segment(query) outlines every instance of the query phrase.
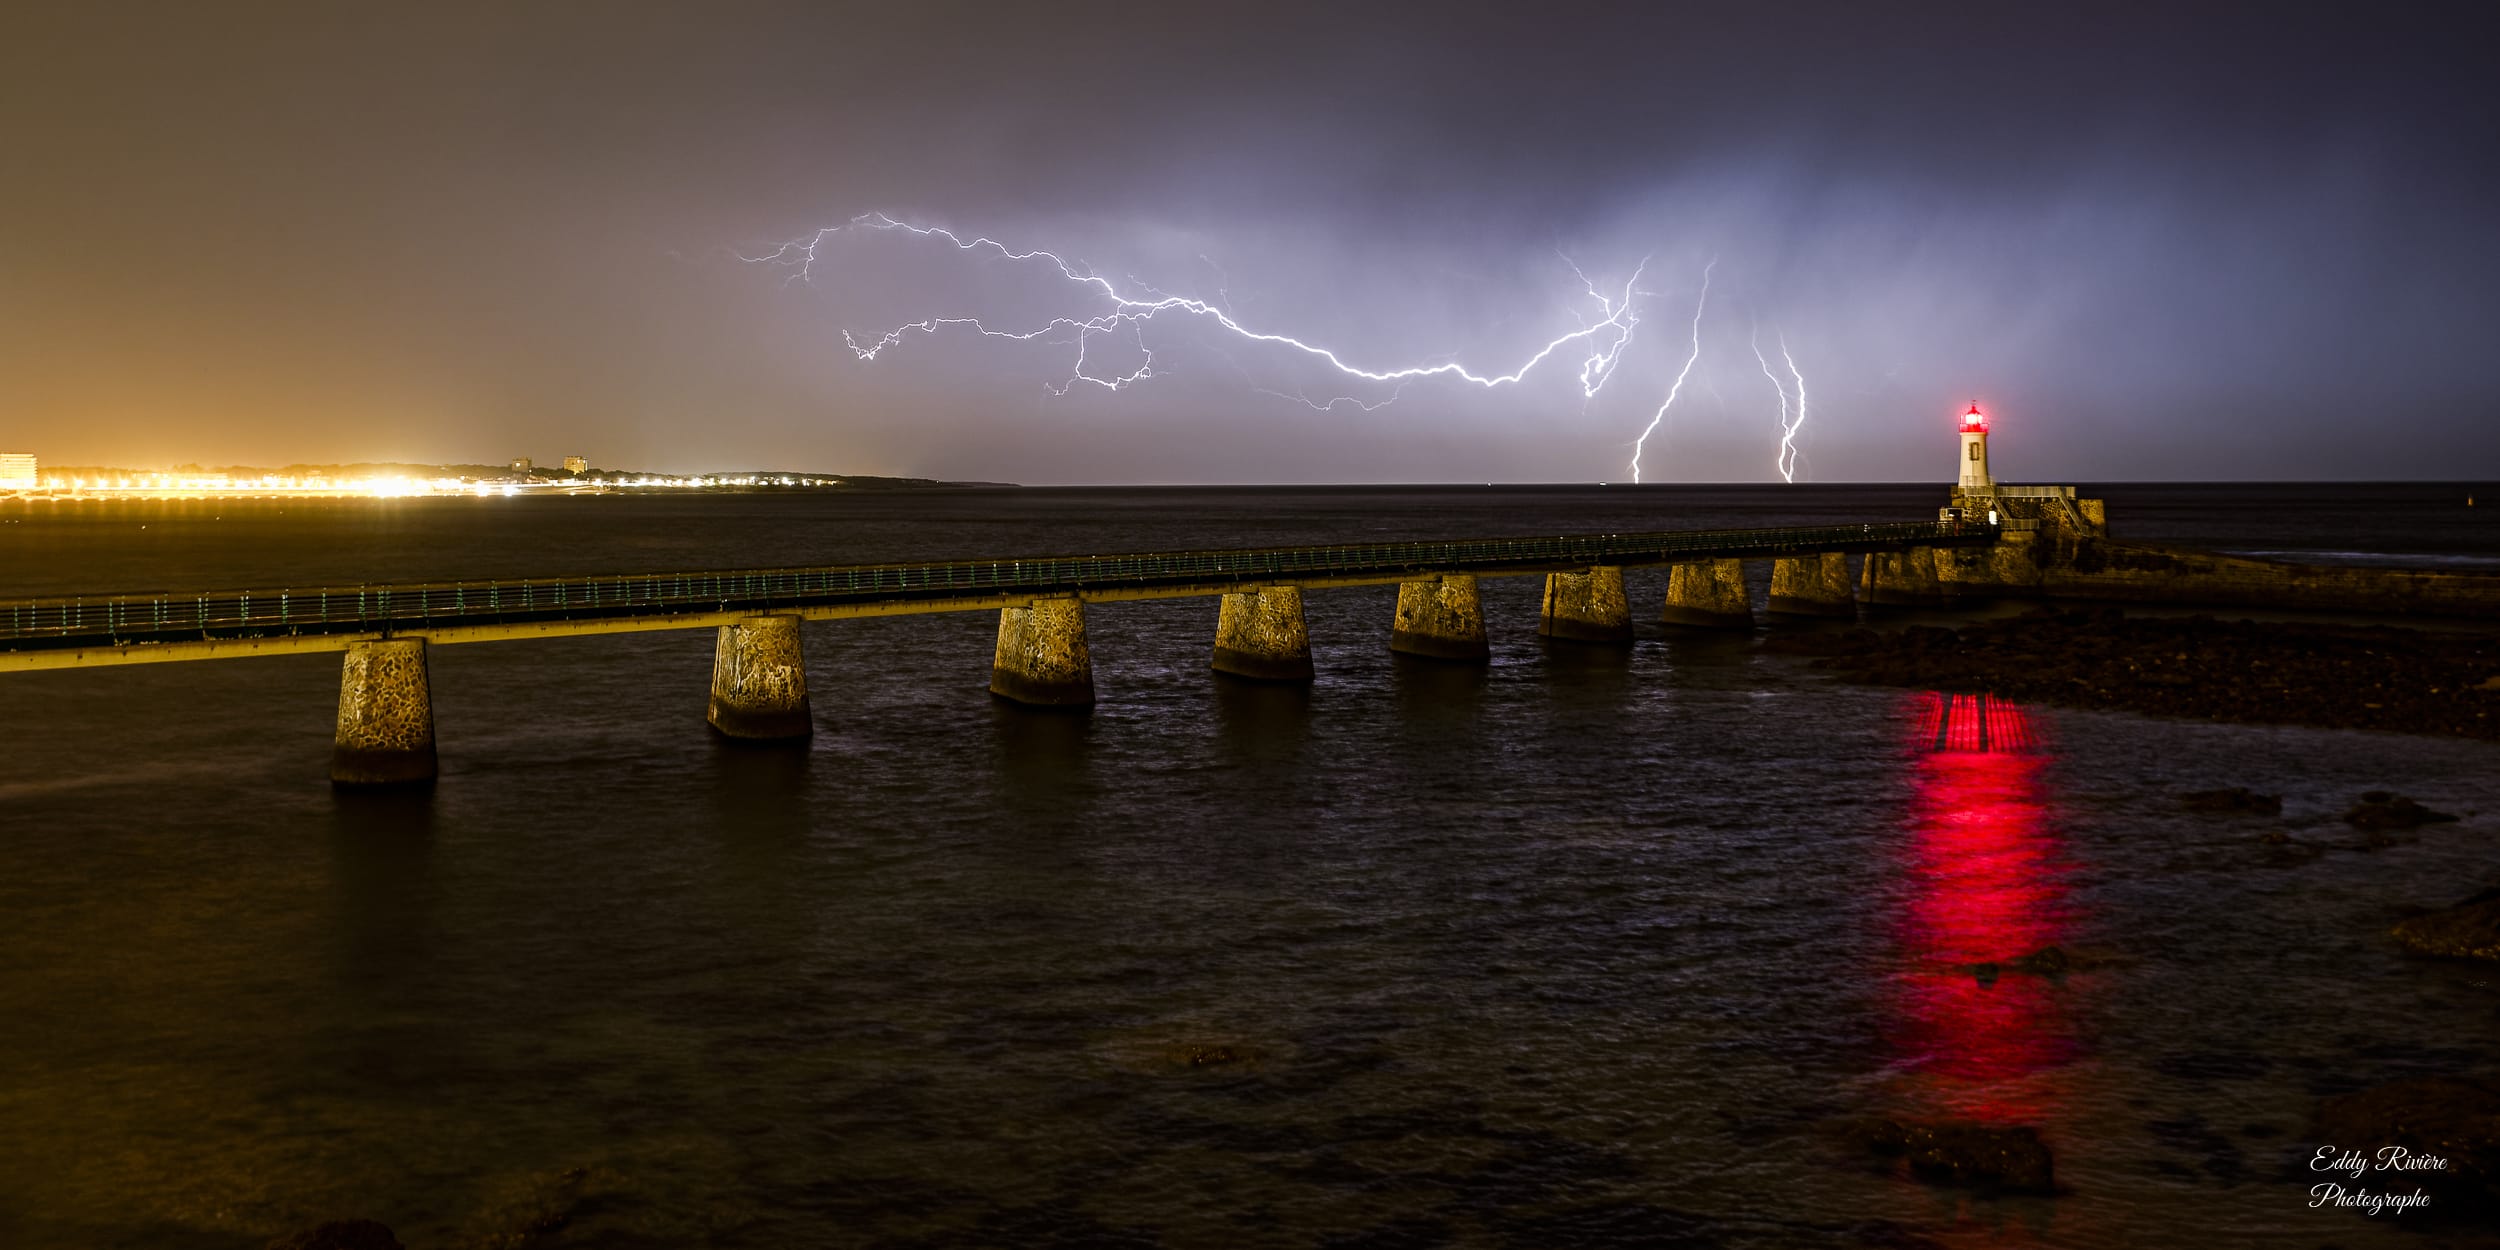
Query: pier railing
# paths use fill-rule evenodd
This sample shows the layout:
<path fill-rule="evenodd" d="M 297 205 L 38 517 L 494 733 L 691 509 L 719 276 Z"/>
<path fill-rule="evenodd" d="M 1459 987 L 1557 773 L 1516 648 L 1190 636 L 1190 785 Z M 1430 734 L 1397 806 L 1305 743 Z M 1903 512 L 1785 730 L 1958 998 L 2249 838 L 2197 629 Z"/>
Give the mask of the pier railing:
<path fill-rule="evenodd" d="M 781 611 L 872 602 L 939 606 L 1014 594 L 1041 597 L 1262 583 L 1388 581 L 1443 573 L 1514 574 L 1602 565 L 1651 565 L 1711 559 L 1983 545 L 1996 541 L 1996 529 L 1977 522 L 1924 522 L 1365 544 L 599 576 L 67 596 L 0 602 L 0 653 L 292 635 L 423 633 L 429 628 L 633 617 Z"/>

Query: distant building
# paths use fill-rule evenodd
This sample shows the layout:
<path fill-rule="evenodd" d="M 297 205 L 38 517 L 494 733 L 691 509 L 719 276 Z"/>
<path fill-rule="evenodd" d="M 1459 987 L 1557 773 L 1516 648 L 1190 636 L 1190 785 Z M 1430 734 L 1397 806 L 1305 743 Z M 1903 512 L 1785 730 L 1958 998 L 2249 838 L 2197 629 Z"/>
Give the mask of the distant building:
<path fill-rule="evenodd" d="M 512 460 L 509 466 L 511 470 L 525 473 L 533 470 L 533 460 L 528 457 L 520 457 Z"/>
<path fill-rule="evenodd" d="M 590 467 L 589 463 L 584 456 L 566 456 L 563 461 L 563 469 L 569 474 L 579 474 L 586 473 Z"/>
<path fill-rule="evenodd" d="M 15 488 L 32 489 L 38 485 L 37 459 L 33 454 L 11 453 L 0 453 L 0 488 Z"/>

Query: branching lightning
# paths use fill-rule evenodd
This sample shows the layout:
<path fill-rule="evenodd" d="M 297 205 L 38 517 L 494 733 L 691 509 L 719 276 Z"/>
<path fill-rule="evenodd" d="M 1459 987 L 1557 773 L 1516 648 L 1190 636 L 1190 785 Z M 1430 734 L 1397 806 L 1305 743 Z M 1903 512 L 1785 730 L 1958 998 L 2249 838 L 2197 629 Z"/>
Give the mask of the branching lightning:
<path fill-rule="evenodd" d="M 1641 483 L 1641 459 L 1646 441 L 1662 422 L 1676 400 L 1701 353 L 1701 324 L 1706 307 L 1712 273 L 1716 263 L 1715 258 L 1704 267 L 1702 281 L 1691 326 L 1691 351 L 1672 383 L 1666 396 L 1641 434 L 1635 441 L 1630 465 L 1633 483 Z"/>
<path fill-rule="evenodd" d="M 865 339 L 846 330 L 845 341 L 859 359 L 870 362 L 908 337 L 958 327 L 986 337 L 1018 342 L 1061 341 L 1053 336 L 1073 334 L 1077 352 L 1069 377 L 1051 389 L 1061 395 L 1081 383 L 1116 391 L 1155 376 L 1151 351 L 1145 348 L 1142 325 L 1167 312 L 1203 319 L 1247 341 L 1293 349 L 1353 379 L 1393 384 L 1428 378 L 1448 378 L 1486 389 L 1512 385 L 1572 343 L 1588 346 L 1580 373 L 1583 398 L 1593 398 L 1610 378 L 1638 322 L 1633 295 L 1647 259 L 1623 285 L 1621 297 L 1609 296 L 1581 277 L 1604 317 L 1549 341 L 1508 372 L 1480 373 L 1454 361 L 1383 370 L 1353 365 L 1333 349 L 1289 335 L 1249 328 L 1224 308 L 1204 300 L 1145 290 L 1145 298 L 1130 294 L 1091 269 L 1045 249 L 1017 250 L 985 236 L 965 237 L 943 228 L 914 226 L 878 213 L 863 215 L 842 226 L 826 227 L 760 255 L 739 255 L 743 261 L 787 267 L 796 281 L 812 279 L 820 247 L 839 235 L 860 230 L 897 231 L 945 241 L 959 250 L 989 252 L 1009 261 L 1047 263 L 1071 283 L 1093 288 L 1109 307 L 1092 315 L 1054 317 L 1030 329 L 995 329 L 976 317 L 936 317 L 910 322 Z M 1087 346 L 1097 336 L 1126 330 L 1146 355 L 1146 363 L 1123 375 L 1087 372 Z"/>
<path fill-rule="evenodd" d="M 1237 317 L 1223 269 L 1207 256 L 1196 257 L 1215 276 L 1215 300 L 1170 293 L 1132 275 L 1117 283 L 1083 263 L 1046 249 L 1019 250 L 989 237 L 906 223 L 883 213 L 868 213 L 738 260 L 785 270 L 787 281 L 813 281 L 828 244 L 845 235 L 898 233 L 1019 264 L 1045 266 L 1077 289 L 1084 304 L 1076 310 L 1047 316 L 1037 324 L 1001 325 L 977 316 L 941 315 L 908 322 L 875 333 L 844 330 L 843 339 L 858 361 L 873 362 L 914 336 L 959 331 L 1000 341 L 1065 345 L 1074 350 L 1064 379 L 1045 383 L 1047 393 L 1063 397 L 1081 384 L 1117 392 L 1160 376 L 1157 354 L 1146 327 L 1164 314 L 1208 324 L 1246 343 L 1284 350 L 1318 364 L 1347 381 L 1384 387 L 1386 393 L 1324 397 L 1260 385 L 1235 361 L 1251 391 L 1327 412 L 1346 406 L 1367 413 L 1396 402 L 1412 384 L 1437 379 L 1488 390 L 1516 385 L 1555 356 L 1580 351 L 1578 382 L 1584 406 L 1599 396 L 1625 358 L 1640 323 L 1639 303 L 1658 294 L 1638 286 L 1651 258 L 1645 256 L 1619 288 L 1599 285 L 1568 255 L 1557 252 L 1598 314 L 1593 319 L 1574 301 L 1576 328 L 1545 341 L 1506 371 L 1482 371 L 1449 357 L 1387 369 L 1354 363 L 1333 347 L 1247 324 Z M 1807 416 L 1805 382 L 1782 334 L 1778 346 L 1790 379 L 1783 381 L 1759 346 L 1757 328 L 1750 342 L 1758 363 L 1779 397 L 1780 440 L 1774 467 L 1784 481 L 1795 482 L 1799 461 L 1797 436 Z M 1688 352 L 1663 399 L 1631 446 L 1631 481 L 1642 482 L 1645 444 L 1665 423 L 1703 355 L 1703 327 L 1717 258 L 1705 264 L 1691 320 Z"/>
<path fill-rule="evenodd" d="M 1794 384 L 1794 409 L 1792 418 L 1789 386 L 1774 373 L 1760 349 L 1757 326 L 1751 338 L 1752 349 L 1764 374 L 1773 384 L 1780 403 L 1781 441 L 1775 460 L 1775 468 L 1786 482 L 1794 483 L 1798 457 L 1795 438 L 1805 421 L 1807 412 L 1805 382 L 1785 342 L 1784 332 L 1779 333 L 1779 347 Z"/>

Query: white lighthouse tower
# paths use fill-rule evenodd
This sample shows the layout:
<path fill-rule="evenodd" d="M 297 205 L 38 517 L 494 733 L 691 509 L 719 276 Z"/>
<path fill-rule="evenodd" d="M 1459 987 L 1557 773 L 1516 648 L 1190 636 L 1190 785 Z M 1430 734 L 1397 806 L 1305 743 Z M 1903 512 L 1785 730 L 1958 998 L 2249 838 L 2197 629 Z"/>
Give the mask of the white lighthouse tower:
<path fill-rule="evenodd" d="M 1992 494 L 1995 485 L 1989 471 L 1987 448 L 1988 427 L 1986 419 L 1974 402 L 1960 418 L 1960 458 L 1957 490 L 1966 494 Z"/>

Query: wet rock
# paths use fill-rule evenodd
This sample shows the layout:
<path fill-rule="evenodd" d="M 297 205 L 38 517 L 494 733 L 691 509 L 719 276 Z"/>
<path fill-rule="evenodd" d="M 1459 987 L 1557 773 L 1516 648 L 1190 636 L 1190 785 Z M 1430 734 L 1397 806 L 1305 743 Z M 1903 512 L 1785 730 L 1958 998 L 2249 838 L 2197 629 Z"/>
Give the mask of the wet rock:
<path fill-rule="evenodd" d="M 571 1168 L 555 1174 L 529 1177 L 512 1200 L 486 1213 L 468 1238 L 457 1243 L 458 1250 L 524 1250 L 546 1244 L 598 1207 L 596 1189 L 613 1187 L 614 1174 L 605 1174 L 605 1185 L 587 1168 Z"/>
<path fill-rule="evenodd" d="M 2475 685 L 2500 663 L 2500 637 L 2379 627 L 2124 616 L 2114 612 L 2037 611 L 2020 617 L 1974 622 L 1953 631 L 1924 625 L 1869 637 L 1854 634 L 1813 644 L 1823 655 L 1815 664 L 1849 680 L 1932 690 L 1982 692 L 2012 700 L 2123 710 L 2200 720 L 2298 724 L 2500 739 L 2500 703 Z"/>
<path fill-rule="evenodd" d="M 1294 1066 L 1298 1052 L 1289 1040 L 1243 1032 L 1237 1020 L 1207 1022 L 1191 1021 L 1176 1027 L 1168 1022 L 1104 1037 L 1095 1049 L 1100 1057 L 1126 1070 L 1166 1079 L 1176 1072 L 1203 1072 L 1214 1078 L 1244 1075 Z"/>
<path fill-rule="evenodd" d="M 1998 1193 L 2048 1194 L 2054 1192 L 2052 1155 L 2033 1127 L 1995 1127 L 1963 1122 L 1923 1122 L 1883 1119 L 1866 1126 L 1866 1143 L 1879 1154 L 1906 1157 L 1911 1175 L 1932 1184 L 1958 1185 Z"/>
<path fill-rule="evenodd" d="M 1249 1048 L 1222 1044 L 1186 1044 L 1168 1049 L 1164 1056 L 1167 1061 L 1179 1066 L 1199 1068 L 1245 1065 L 1255 1061 L 1257 1053 Z"/>
<path fill-rule="evenodd" d="M 2343 819 L 2348 823 L 2366 831 L 2411 830 L 2424 824 L 2455 822 L 2456 816 L 2424 807 L 2411 798 L 2386 791 L 2372 791 L 2362 794 L 2360 802 L 2345 812 Z"/>
<path fill-rule="evenodd" d="M 2061 948 L 2052 945 L 2012 959 L 1965 965 L 1965 969 L 1973 974 L 1983 986 L 1991 984 L 2006 972 L 2057 979 L 2086 964 Z"/>
<path fill-rule="evenodd" d="M 1865 1222 L 1853 1228 L 1851 1234 L 1857 1245 L 1874 1250 L 1946 1250 L 1945 1244 L 1928 1237 L 1911 1228 L 1892 1221 L 1879 1219 Z"/>
<path fill-rule="evenodd" d="M 405 1250 L 391 1230 L 380 1222 L 359 1219 L 325 1223 L 311 1229 L 284 1236 L 267 1243 L 267 1250 Z"/>
<path fill-rule="evenodd" d="M 2359 1183 L 2375 1190 L 2408 1193 L 2417 1185 L 2434 1199 L 2425 1213 L 2440 1219 L 2486 1219 L 2500 1214 L 2500 1084 L 2446 1076 L 2399 1081 L 2322 1102 L 2312 1124 L 2319 1145 L 2362 1154 L 2376 1164 L 2380 1150 L 2393 1146 L 2416 1155 L 2438 1156 L 2446 1166 L 2429 1170 L 2372 1171 Z"/>
<path fill-rule="evenodd" d="M 2194 792 L 2182 796 L 2182 803 L 2190 811 L 2220 815 L 2280 815 L 2282 804 L 2280 796 L 2257 794 L 2245 787 L 2231 788 Z"/>
<path fill-rule="evenodd" d="M 1960 635 L 1954 629 L 1925 625 L 1912 625 L 1901 631 L 1900 644 L 1910 651 L 1926 651 L 1949 652 L 1955 649 L 1960 641 Z"/>
<path fill-rule="evenodd" d="M 2228 1187 L 2241 1183 L 2250 1173 L 2245 1155 L 2228 1137 L 2210 1127 L 2201 1117 L 2190 1115 L 2179 1119 L 2147 1121 L 2144 1127 L 2152 1139 L 2167 1150 L 2195 1158 L 2201 1172 Z"/>
<path fill-rule="evenodd" d="M 2482 891 L 2455 906 L 2401 921 L 2390 932 L 2401 945 L 2417 953 L 2437 957 L 2500 960 L 2500 887 Z"/>
<path fill-rule="evenodd" d="M 2174 1079 L 2202 1084 L 2226 1081 L 2248 1081 L 2262 1078 L 2276 1067 L 2275 1060 L 2254 1051 L 2241 1049 L 2205 1049 L 2190 1051 L 2162 1053 L 2154 1059 L 2153 1066 L 2156 1071 Z"/>
<path fill-rule="evenodd" d="M 2056 977 L 2061 976 L 2071 969 L 2074 962 L 2066 952 L 2057 946 L 2051 945 L 2011 961 L 2008 966 L 2011 970 L 2028 974 Z"/>

